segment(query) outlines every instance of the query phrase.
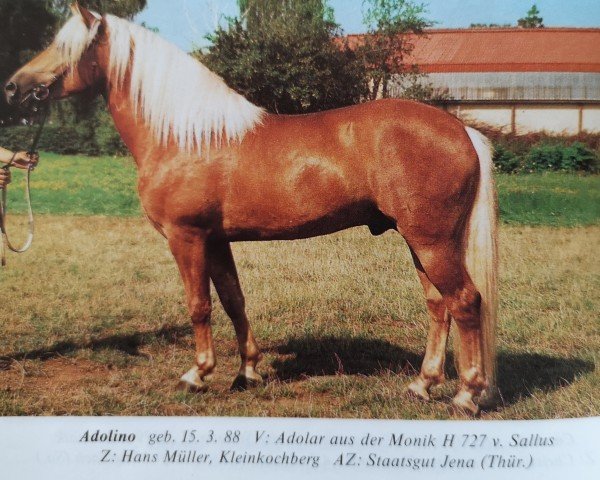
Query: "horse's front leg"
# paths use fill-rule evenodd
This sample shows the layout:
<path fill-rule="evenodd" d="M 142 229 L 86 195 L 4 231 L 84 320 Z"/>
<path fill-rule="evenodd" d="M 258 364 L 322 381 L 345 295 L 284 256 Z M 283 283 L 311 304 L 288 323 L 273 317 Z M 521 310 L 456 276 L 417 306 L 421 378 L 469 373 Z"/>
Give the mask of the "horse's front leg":
<path fill-rule="evenodd" d="M 211 374 L 216 364 L 210 321 L 211 311 L 211 302 L 208 267 L 206 234 L 195 229 L 178 228 L 172 229 L 165 229 L 170 248 L 176 260 L 184 285 L 190 317 L 193 325 L 196 347 L 196 365 L 180 378 L 180 387 L 193 392 L 205 391 L 207 387 L 205 381 L 206 377 Z"/>
<path fill-rule="evenodd" d="M 225 311 L 232 320 L 238 341 L 241 358 L 241 364 L 239 372 L 232 385 L 232 389 L 244 389 L 254 384 L 262 382 L 262 377 L 256 373 L 256 366 L 262 356 L 256 343 L 245 312 L 245 303 L 229 242 L 225 241 L 211 241 L 208 247 L 209 257 L 210 275 Z"/>

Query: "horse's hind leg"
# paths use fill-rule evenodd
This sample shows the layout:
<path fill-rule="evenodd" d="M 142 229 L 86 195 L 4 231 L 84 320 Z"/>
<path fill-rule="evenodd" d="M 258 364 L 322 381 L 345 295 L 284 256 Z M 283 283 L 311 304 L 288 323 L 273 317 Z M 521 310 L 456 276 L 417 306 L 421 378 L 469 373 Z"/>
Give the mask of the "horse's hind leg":
<path fill-rule="evenodd" d="M 229 242 L 228 241 L 210 242 L 209 247 L 210 275 L 225 311 L 232 320 L 238 341 L 241 358 L 241 365 L 238 375 L 232 384 L 232 389 L 246 389 L 250 384 L 262 383 L 262 377 L 256 373 L 256 366 L 262 357 L 250 327 L 245 311 L 245 303 Z"/>
<path fill-rule="evenodd" d="M 166 231 L 170 248 L 178 265 L 184 286 L 196 344 L 196 365 L 180 378 L 180 386 L 187 390 L 195 392 L 206 390 L 205 378 L 211 374 L 216 364 L 210 321 L 211 311 L 210 287 L 206 251 L 206 239 L 199 231 L 177 228 Z"/>
<path fill-rule="evenodd" d="M 482 340 L 480 313 L 481 297 L 466 270 L 460 246 L 455 242 L 449 240 L 417 248 L 413 246 L 415 253 L 419 259 L 428 278 L 441 294 L 447 309 L 458 327 L 460 343 L 460 350 L 458 354 L 458 361 L 460 381 L 460 388 L 453 400 L 453 405 L 458 408 L 474 414 L 478 413 L 478 408 L 474 401 L 486 387 L 487 383 L 483 367 Z"/>
<path fill-rule="evenodd" d="M 425 293 L 430 322 L 425 355 L 419 376 L 408 385 L 408 392 L 424 400 L 429 400 L 429 391 L 432 386 L 442 383 L 445 379 L 444 368 L 447 341 L 451 322 L 451 318 L 443 298 L 441 294 L 428 278 L 419 260 L 411 249 L 411 251 L 417 272 Z"/>

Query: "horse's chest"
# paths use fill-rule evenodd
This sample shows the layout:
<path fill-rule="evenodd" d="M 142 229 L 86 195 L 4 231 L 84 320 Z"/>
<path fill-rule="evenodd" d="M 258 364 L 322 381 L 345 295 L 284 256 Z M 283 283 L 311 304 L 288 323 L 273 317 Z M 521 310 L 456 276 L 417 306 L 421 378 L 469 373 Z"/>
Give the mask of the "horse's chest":
<path fill-rule="evenodd" d="M 138 188 L 141 204 L 146 214 L 153 223 L 167 224 L 182 223 L 207 224 L 209 220 L 215 217 L 216 204 L 216 196 L 214 190 L 214 186 L 201 177 L 197 176 L 190 176 L 174 175 L 170 177 L 155 177 L 149 176 L 140 176 Z"/>

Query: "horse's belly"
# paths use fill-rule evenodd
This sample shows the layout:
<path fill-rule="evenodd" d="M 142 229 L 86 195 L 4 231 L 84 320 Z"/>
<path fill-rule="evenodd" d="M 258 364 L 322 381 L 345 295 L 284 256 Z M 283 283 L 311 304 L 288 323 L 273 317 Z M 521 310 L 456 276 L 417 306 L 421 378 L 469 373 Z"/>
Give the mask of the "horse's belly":
<path fill-rule="evenodd" d="M 356 226 L 369 224 L 374 214 L 374 207 L 364 202 L 359 202 L 316 216 L 306 215 L 290 216 L 286 218 L 274 216 L 250 215 L 246 218 L 235 221 L 227 221 L 224 226 L 224 233 L 228 240 L 233 241 L 268 240 L 280 240 L 306 238 L 333 233 L 338 231 Z"/>

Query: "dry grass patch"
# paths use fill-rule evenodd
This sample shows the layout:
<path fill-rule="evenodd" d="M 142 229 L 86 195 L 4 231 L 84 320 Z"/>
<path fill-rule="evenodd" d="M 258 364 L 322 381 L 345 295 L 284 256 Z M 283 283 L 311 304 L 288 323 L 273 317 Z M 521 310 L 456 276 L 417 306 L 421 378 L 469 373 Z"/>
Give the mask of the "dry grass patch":
<path fill-rule="evenodd" d="M 449 383 L 435 391 L 433 403 L 415 403 L 405 398 L 402 391 L 421 363 L 427 327 L 424 299 L 406 247 L 399 235 L 391 232 L 375 239 L 364 228 L 306 241 L 237 244 L 234 248 L 252 325 L 265 355 L 261 368 L 267 383 L 251 391 L 233 393 L 228 390 L 239 364 L 233 328 L 216 299 L 213 321 L 218 359 L 217 371 L 209 392 L 203 395 L 184 394 L 174 389 L 178 376 L 191 366 L 193 347 L 178 272 L 163 239 L 140 218 L 39 217 L 36 242 L 31 252 L 20 256 L 10 255 L 8 268 L 0 272 L 0 287 L 4 295 L 0 319 L 4 330 L 0 340 L 0 415 L 28 414 L 213 415 L 408 418 L 449 418 L 447 406 L 456 386 L 456 374 L 449 358 Z M 485 414 L 485 418 L 552 418 L 600 414 L 598 359 L 600 349 L 599 308 L 600 266 L 598 256 L 600 226 L 571 229 L 502 227 L 502 280 L 499 366 L 505 405 L 498 411 Z"/>

